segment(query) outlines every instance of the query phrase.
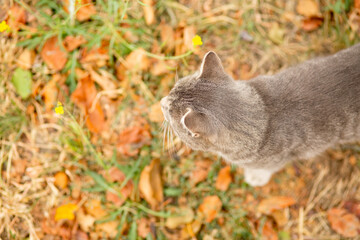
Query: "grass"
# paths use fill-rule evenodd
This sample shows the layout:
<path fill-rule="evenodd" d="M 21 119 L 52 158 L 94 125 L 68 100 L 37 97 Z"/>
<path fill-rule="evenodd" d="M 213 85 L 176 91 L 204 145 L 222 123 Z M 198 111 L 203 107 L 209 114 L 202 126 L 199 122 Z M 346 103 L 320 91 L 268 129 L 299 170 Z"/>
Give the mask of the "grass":
<path fill-rule="evenodd" d="M 149 110 L 151 106 L 165 96 L 175 81 L 175 73 L 184 76 L 197 69 L 202 55 L 210 49 L 215 50 L 222 58 L 227 71 L 237 79 L 260 74 L 271 74 L 312 57 L 328 54 L 359 42 L 359 34 L 353 30 L 349 17 L 354 12 L 352 1 L 326 0 L 319 1 L 324 20 L 322 25 L 314 32 L 304 32 L 301 28 L 302 18 L 295 11 L 295 2 L 274 0 L 259 1 L 241 0 L 213 1 L 210 7 L 206 7 L 207 2 L 162 0 L 155 3 L 156 24 L 147 25 L 143 15 L 144 1 L 95 0 L 96 12 L 88 22 L 73 21 L 60 2 L 47 0 L 31 1 L 14 0 L 35 19 L 12 36 L 0 35 L 0 111 L 0 239 L 40 239 L 53 234 L 43 226 L 45 221 L 58 231 L 52 235 L 62 236 L 59 229 L 66 233 L 73 226 L 74 222 L 55 223 L 52 219 L 56 207 L 64 203 L 80 200 L 81 205 L 94 198 L 100 201 L 107 214 L 96 220 L 88 235 L 91 239 L 110 238 L 109 232 L 99 229 L 100 224 L 116 222 L 114 239 L 141 239 L 138 233 L 141 218 L 149 219 L 151 232 L 145 239 L 180 239 L 182 226 L 175 230 L 165 228 L 166 218 L 174 215 L 172 211 L 184 205 L 196 211 L 206 196 L 216 195 L 221 199 L 222 208 L 215 220 L 209 223 L 204 223 L 194 239 L 263 239 L 265 223 L 275 219 L 257 213 L 256 207 L 261 199 L 278 195 L 293 196 L 298 204 L 287 210 L 288 218 L 285 225 L 274 227 L 280 239 L 306 238 L 325 239 L 341 239 L 340 235 L 332 231 L 326 219 L 326 210 L 342 204 L 344 200 L 352 198 L 360 200 L 359 166 L 348 165 L 349 156 L 358 154 L 358 147 L 353 145 L 334 150 L 317 162 L 297 162 L 275 176 L 269 185 L 261 188 L 253 188 L 244 183 L 241 170 L 232 168 L 233 182 L 225 193 L 214 188 L 219 170 L 225 165 L 220 159 L 208 153 L 192 152 L 178 142 L 175 143 L 175 152 L 170 154 L 163 150 L 163 134 L 158 123 L 149 120 Z M 65 86 L 70 90 L 62 92 L 66 114 L 59 117 L 46 110 L 40 91 L 27 100 L 20 100 L 9 80 L 16 65 L 16 60 L 23 48 L 32 49 L 39 53 L 47 39 L 56 35 L 60 42 L 70 35 L 81 35 L 88 41 L 84 46 L 69 53 L 67 63 L 61 74 L 66 77 Z M 107 72 L 119 93 L 114 100 L 104 93 L 99 102 L 109 111 L 109 129 L 99 134 L 91 134 L 85 126 L 86 118 L 71 100 L 70 95 L 77 87 L 76 68 L 86 68 L 79 58 L 84 48 L 100 47 L 103 41 L 108 42 L 107 53 L 109 61 L 95 70 Z M 155 210 L 139 195 L 138 184 L 142 170 L 155 158 L 160 158 L 165 201 L 161 208 Z M 152 138 L 150 143 L 144 145 L 135 156 L 127 156 L 117 153 L 118 134 L 144 118 L 149 125 Z M 202 37 L 204 45 L 197 50 L 189 49 L 176 54 L 176 49 L 166 50 L 166 43 L 161 41 L 161 32 L 158 25 L 162 21 L 169 24 L 176 34 L 191 26 L 195 27 L 196 33 Z M 151 63 L 147 70 L 129 72 L 123 80 L 116 77 L 118 67 L 133 50 L 143 48 Z M 34 74 L 33 82 L 43 86 L 48 82 L 53 73 L 38 56 L 31 70 Z M 106 200 L 106 190 L 121 195 L 119 191 L 131 180 L 134 184 L 134 190 L 124 204 L 118 207 Z M 205 159 L 213 161 L 206 178 L 194 186 L 191 182 L 195 163 Z M 113 167 L 120 169 L 127 176 L 121 184 L 109 182 L 101 173 Z M 71 181 L 67 189 L 58 189 L 54 184 L 54 174 L 59 171 L 65 171 Z M 152 72 L 154 63 L 175 61 L 166 74 L 156 75 Z M 239 35 L 244 31 L 253 39 L 247 42 Z M 275 41 L 268 36 L 272 30 L 280 38 Z M 102 86 L 96 85 L 100 93 Z"/>

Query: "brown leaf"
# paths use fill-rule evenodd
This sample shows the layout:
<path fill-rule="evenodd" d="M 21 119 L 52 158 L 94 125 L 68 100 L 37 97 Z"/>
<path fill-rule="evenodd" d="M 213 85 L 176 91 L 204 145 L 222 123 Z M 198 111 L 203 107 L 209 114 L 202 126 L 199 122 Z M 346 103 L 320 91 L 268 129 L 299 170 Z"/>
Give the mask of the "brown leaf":
<path fill-rule="evenodd" d="M 228 188 L 231 182 L 232 182 L 231 168 L 229 165 L 223 168 L 219 171 L 218 177 L 215 184 L 215 188 L 222 191 L 226 191 Z"/>
<path fill-rule="evenodd" d="M 63 189 L 67 188 L 68 183 L 68 179 L 67 175 L 63 172 L 57 172 L 54 177 L 55 177 L 55 181 L 54 182 L 55 186 L 57 186 L 59 188 Z"/>
<path fill-rule="evenodd" d="M 160 27 L 160 35 L 162 44 L 165 44 L 166 48 L 165 52 L 168 52 L 172 50 L 175 46 L 175 33 L 173 29 L 170 25 L 163 22 L 162 22 L 159 27 Z"/>
<path fill-rule="evenodd" d="M 360 219 L 360 201 L 352 200 L 350 200 L 345 202 L 344 207 L 346 209 L 351 213 L 355 215 Z"/>
<path fill-rule="evenodd" d="M 30 69 L 32 66 L 34 62 L 36 54 L 35 53 L 33 50 L 25 49 L 24 50 L 20 55 L 16 61 L 17 65 L 22 68 L 25 69 Z"/>
<path fill-rule="evenodd" d="M 81 229 L 86 232 L 89 232 L 93 226 L 96 219 L 92 216 L 88 214 L 85 214 L 83 209 L 79 209 L 76 213 L 76 217 L 77 221 L 79 224 Z"/>
<path fill-rule="evenodd" d="M 330 223 L 332 229 L 336 231 L 338 233 L 345 237 L 354 237 L 359 236 L 360 232 L 360 222 L 356 217 L 355 215 L 348 213 L 345 209 L 333 208 L 328 211 L 328 215 L 327 216 Z"/>
<path fill-rule="evenodd" d="M 276 231 L 274 230 L 270 221 L 266 221 L 264 225 L 262 231 L 262 235 L 261 239 L 264 240 L 278 240 L 278 236 Z"/>
<path fill-rule="evenodd" d="M 195 26 L 186 26 L 184 29 L 183 36 L 184 44 L 186 48 L 186 50 L 193 50 L 194 48 L 192 40 L 195 36 L 196 34 L 196 30 Z"/>
<path fill-rule="evenodd" d="M 137 232 L 139 236 L 145 239 L 150 232 L 151 234 L 150 225 L 150 220 L 147 218 L 143 217 L 137 220 L 137 222 L 138 227 L 137 228 Z"/>
<path fill-rule="evenodd" d="M 357 160 L 355 156 L 353 155 L 349 157 L 349 163 L 353 166 L 355 166 L 357 162 Z"/>
<path fill-rule="evenodd" d="M 130 53 L 126 58 L 124 64 L 127 69 L 133 71 L 144 70 L 148 69 L 150 62 L 148 58 L 144 49 L 140 48 L 138 48 Z"/>
<path fill-rule="evenodd" d="M 306 17 L 321 17 L 321 13 L 320 12 L 318 3 L 314 0 L 299 0 L 296 8 L 297 12 L 302 15 Z"/>
<path fill-rule="evenodd" d="M 360 10 L 360 0 L 355 0 L 354 3 L 354 7 L 359 10 Z"/>
<path fill-rule="evenodd" d="M 120 192 L 120 197 L 119 195 L 108 190 L 106 193 L 106 200 L 112 202 L 118 207 L 122 205 L 127 199 L 131 194 L 134 188 L 132 180 L 130 179 L 123 188 L 118 190 L 119 194 Z M 115 189 L 116 191 L 116 188 Z"/>
<path fill-rule="evenodd" d="M 88 213 L 97 219 L 99 219 L 107 215 L 106 211 L 102 208 L 100 200 L 94 199 L 91 200 L 86 202 L 85 205 L 85 209 L 87 213 Z"/>
<path fill-rule="evenodd" d="M 191 185 L 194 186 L 199 183 L 203 181 L 207 178 L 208 174 L 209 171 L 212 164 L 212 161 L 208 159 L 204 159 L 195 162 L 195 167 L 191 174 Z"/>
<path fill-rule="evenodd" d="M 270 214 L 275 210 L 283 209 L 292 205 L 296 203 L 296 202 L 292 197 L 280 196 L 274 196 L 276 197 L 272 197 L 262 200 L 258 206 L 258 211 L 265 214 Z"/>
<path fill-rule="evenodd" d="M 323 21 L 323 19 L 321 18 L 311 17 L 313 18 L 304 19 L 302 22 L 302 29 L 309 32 L 315 30 L 321 26 Z"/>
<path fill-rule="evenodd" d="M 65 65 L 67 61 L 67 56 L 66 52 L 62 50 L 58 42 L 58 40 L 57 36 L 56 36 L 49 38 L 45 43 L 40 54 L 45 63 L 53 70 L 58 71 L 64 68 Z"/>
<path fill-rule="evenodd" d="M 54 107 L 57 101 L 58 91 L 58 87 L 57 89 L 56 83 L 60 81 L 62 77 L 60 74 L 54 74 L 52 78 L 49 82 L 47 82 L 42 91 L 42 96 L 44 100 L 45 104 L 46 110 L 49 111 Z"/>
<path fill-rule="evenodd" d="M 159 123 L 164 121 L 164 117 L 162 112 L 160 102 L 153 104 L 151 107 L 149 115 L 149 119 L 153 122 L 157 122 Z"/>
<path fill-rule="evenodd" d="M 107 239 L 109 238 L 114 239 L 118 231 L 118 221 L 114 221 L 116 220 L 112 221 L 97 224 L 96 227 L 96 231 L 99 232 L 104 232 L 106 235 Z"/>
<path fill-rule="evenodd" d="M 75 1 L 76 19 L 79 21 L 85 21 L 90 19 L 91 17 L 92 16 L 96 14 L 96 9 L 92 1 L 93 0 L 77 0 Z M 64 8 L 67 13 L 69 13 L 69 0 L 64 0 Z"/>
<path fill-rule="evenodd" d="M 26 13 L 25 9 L 16 4 L 15 4 L 9 9 L 8 14 L 7 23 L 11 30 L 18 31 L 20 28 L 20 26 L 26 23 Z"/>
<path fill-rule="evenodd" d="M 145 0 L 143 1 L 144 5 L 143 8 L 145 19 L 146 24 L 149 25 L 153 24 L 155 20 L 155 14 L 153 4 L 153 0 Z"/>
<path fill-rule="evenodd" d="M 81 45 L 85 43 L 86 43 L 86 41 L 84 37 L 80 35 L 78 36 L 69 36 L 65 37 L 64 42 L 64 46 L 67 51 L 72 51 L 77 48 Z"/>
<path fill-rule="evenodd" d="M 149 164 L 151 165 L 146 166 L 141 173 L 139 183 L 139 189 L 142 196 L 151 206 L 152 208 L 156 208 L 163 200 L 163 188 L 161 178 L 161 170 L 160 161 L 159 159 L 155 159 Z"/>
<path fill-rule="evenodd" d="M 84 232 L 80 230 L 77 230 L 74 237 L 74 240 L 88 240 L 89 238 L 87 234 L 87 233 Z"/>
<path fill-rule="evenodd" d="M 218 213 L 221 209 L 222 207 L 222 203 L 219 197 L 215 195 L 211 196 L 209 196 L 205 197 L 203 201 L 199 207 L 198 210 L 205 218 L 205 221 L 209 223 L 210 222 L 215 219 Z"/>
<path fill-rule="evenodd" d="M 81 63 L 84 65 L 88 64 L 97 66 L 98 67 L 102 67 L 106 65 L 108 60 L 109 60 L 108 49 L 108 42 L 106 41 L 102 41 L 102 43 L 100 47 L 94 47 L 90 49 L 84 48 L 84 50 L 81 57 L 80 62 Z"/>
<path fill-rule="evenodd" d="M 278 226 L 281 227 L 285 226 L 288 221 L 288 217 L 285 212 L 284 210 L 274 210 L 271 214 L 271 215 L 274 219 Z"/>
<path fill-rule="evenodd" d="M 86 125 L 90 131 L 94 133 L 98 133 L 105 129 L 106 125 L 105 124 L 105 119 L 104 114 L 100 105 L 99 102 L 97 102 L 94 109 L 91 109 L 97 94 L 97 91 L 94 83 L 88 74 L 79 80 L 77 87 L 71 96 L 72 101 L 80 108 L 82 109 L 86 116 Z"/>
<path fill-rule="evenodd" d="M 120 133 L 119 138 L 117 145 L 117 149 L 120 153 L 125 155 L 128 156 L 134 156 L 138 154 L 140 148 L 145 145 L 149 144 L 151 139 L 150 132 L 150 126 L 146 123 L 144 124 L 138 124 L 134 126 L 126 128 Z"/>

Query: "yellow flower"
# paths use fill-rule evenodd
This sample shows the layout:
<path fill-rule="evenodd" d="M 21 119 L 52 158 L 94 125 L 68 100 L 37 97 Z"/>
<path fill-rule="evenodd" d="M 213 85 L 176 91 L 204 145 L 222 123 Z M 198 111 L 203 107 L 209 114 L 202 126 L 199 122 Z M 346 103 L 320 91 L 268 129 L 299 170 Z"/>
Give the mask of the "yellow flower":
<path fill-rule="evenodd" d="M 10 30 L 10 28 L 4 20 L 0 23 L 0 32 L 3 32 L 7 30 Z"/>
<path fill-rule="evenodd" d="M 59 207 L 56 209 L 55 218 L 56 221 L 64 219 L 67 220 L 73 220 L 75 217 L 74 212 L 78 209 L 77 205 L 72 203 L 68 203 L 68 204 L 63 205 Z"/>
<path fill-rule="evenodd" d="M 196 36 L 192 38 L 192 42 L 194 46 L 199 46 L 197 45 L 201 46 L 203 43 L 201 37 L 198 35 L 194 35 Z"/>
<path fill-rule="evenodd" d="M 55 109 L 55 113 L 60 115 L 64 114 L 64 111 L 62 103 L 58 101 L 57 104 L 56 108 Z"/>

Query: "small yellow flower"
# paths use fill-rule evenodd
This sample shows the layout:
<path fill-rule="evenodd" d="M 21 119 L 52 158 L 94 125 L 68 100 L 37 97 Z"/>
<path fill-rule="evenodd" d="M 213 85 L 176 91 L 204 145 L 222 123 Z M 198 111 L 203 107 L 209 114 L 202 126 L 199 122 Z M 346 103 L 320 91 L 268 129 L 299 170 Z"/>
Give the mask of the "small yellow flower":
<path fill-rule="evenodd" d="M 0 23 L 0 32 L 3 32 L 7 30 L 10 30 L 10 28 L 4 20 Z"/>
<path fill-rule="evenodd" d="M 56 221 L 64 219 L 67 220 L 73 220 L 75 217 L 74 212 L 78 209 L 77 205 L 72 203 L 70 203 L 60 206 L 56 209 L 55 218 Z"/>
<path fill-rule="evenodd" d="M 196 36 L 192 38 L 192 42 L 194 46 L 199 46 L 197 45 L 201 46 L 203 43 L 201 37 L 198 35 L 194 35 Z"/>
<path fill-rule="evenodd" d="M 57 104 L 56 108 L 55 109 L 55 113 L 60 115 L 64 114 L 64 111 L 62 103 L 58 101 Z"/>

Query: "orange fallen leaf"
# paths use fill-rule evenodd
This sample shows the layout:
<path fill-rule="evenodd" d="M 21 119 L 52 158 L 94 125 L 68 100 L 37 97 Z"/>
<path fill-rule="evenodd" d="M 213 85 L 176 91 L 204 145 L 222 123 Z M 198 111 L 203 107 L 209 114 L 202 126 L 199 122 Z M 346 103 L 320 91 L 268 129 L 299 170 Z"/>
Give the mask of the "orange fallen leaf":
<path fill-rule="evenodd" d="M 232 182 L 231 168 L 229 165 L 223 168 L 219 171 L 218 177 L 215 184 L 216 189 L 223 191 L 226 191 L 228 188 L 231 182 Z"/>
<path fill-rule="evenodd" d="M 150 220 L 147 218 L 143 217 L 137 220 L 137 222 L 138 227 L 137 228 L 137 232 L 139 236 L 145 239 L 150 232 L 151 234 L 150 225 Z"/>
<path fill-rule="evenodd" d="M 42 91 L 42 96 L 44 100 L 46 110 L 48 111 L 52 109 L 57 101 L 58 93 L 58 89 L 56 85 L 61 79 L 63 77 L 59 74 L 54 74 L 52 78 L 49 82 L 47 82 Z"/>
<path fill-rule="evenodd" d="M 16 62 L 18 66 L 24 69 L 30 69 L 32 66 L 34 62 L 36 54 L 35 53 L 33 50 L 25 49 L 24 50 L 17 59 Z"/>
<path fill-rule="evenodd" d="M 96 219 L 92 216 L 90 214 L 86 214 L 83 209 L 79 209 L 76 213 L 77 222 L 78 222 L 82 230 L 88 233 L 93 226 Z"/>
<path fill-rule="evenodd" d="M 122 189 L 117 189 L 115 186 L 114 189 L 116 190 L 120 193 L 120 197 L 117 193 L 112 192 L 108 190 L 106 193 L 106 200 L 114 203 L 118 207 L 122 205 L 131 194 L 134 188 L 132 180 L 130 179 Z M 111 183 L 112 182 L 118 182 L 120 185 L 124 181 L 126 177 L 124 173 L 119 169 L 116 167 L 112 167 L 109 171 L 109 177 L 105 179 L 109 179 Z"/>
<path fill-rule="evenodd" d="M 89 75 L 84 75 L 86 76 L 80 79 L 77 86 L 75 90 L 71 96 L 71 100 L 81 109 L 82 109 L 86 116 L 86 125 L 91 132 L 95 133 L 99 133 L 106 128 L 105 117 L 99 102 L 96 103 L 94 109 L 91 109 L 97 94 L 97 91 L 94 82 Z"/>
<path fill-rule="evenodd" d="M 152 122 L 157 122 L 159 123 L 164 121 L 164 117 L 162 112 L 160 102 L 153 104 L 150 109 L 149 118 Z"/>
<path fill-rule="evenodd" d="M 40 54 L 45 63 L 53 70 L 58 71 L 64 68 L 65 65 L 67 61 L 67 56 L 66 52 L 61 49 L 58 40 L 57 36 L 56 36 L 49 38 L 45 43 Z"/>
<path fill-rule="evenodd" d="M 285 226 L 288 221 L 288 217 L 286 213 L 285 214 L 285 210 L 274 210 L 271 214 L 271 215 L 274 219 L 276 223 L 279 227 L 281 227 Z"/>
<path fill-rule="evenodd" d="M 67 51 L 72 51 L 77 48 L 81 45 L 85 43 L 86 43 L 86 41 L 84 37 L 80 35 L 78 36 L 69 36 L 65 37 L 64 42 L 64 46 Z"/>
<path fill-rule="evenodd" d="M 203 201 L 199 207 L 198 210 L 205 218 L 205 221 L 209 223 L 210 222 L 215 219 L 218 213 L 221 209 L 222 207 L 222 203 L 219 197 L 215 195 L 211 196 L 209 196 L 205 197 Z"/>
<path fill-rule="evenodd" d="M 313 18 L 304 19 L 302 22 L 302 29 L 309 32 L 318 29 L 322 24 L 323 20 L 322 18 L 318 18 L 312 17 Z"/>
<path fill-rule="evenodd" d="M 87 201 L 84 206 L 87 213 L 91 215 L 97 219 L 99 219 L 107 215 L 106 211 L 102 208 L 100 200 L 94 199 Z"/>
<path fill-rule="evenodd" d="M 163 202 L 163 188 L 161 178 L 161 170 L 160 161 L 159 159 L 155 159 L 149 164 L 151 165 L 146 166 L 141 173 L 139 183 L 139 189 L 142 196 L 151 206 L 154 210 L 159 204 Z"/>
<path fill-rule="evenodd" d="M 360 10 L 360 0 L 355 0 L 354 3 L 354 7 L 359 10 Z"/>
<path fill-rule="evenodd" d="M 278 240 L 278 236 L 276 231 L 274 230 L 272 225 L 270 221 L 266 221 L 262 229 L 262 234 L 261 239 L 264 240 Z"/>
<path fill-rule="evenodd" d="M 360 223 L 359 219 L 357 219 L 355 215 L 349 213 L 344 209 L 337 208 L 333 208 L 328 211 L 327 216 L 330 223 L 332 229 L 338 233 L 345 237 L 354 237 L 359 236 L 360 232 Z"/>
<path fill-rule="evenodd" d="M 90 49 L 84 48 L 80 61 L 81 65 L 88 65 L 88 64 L 97 66 L 98 67 L 102 67 L 106 65 L 108 60 L 109 60 L 108 47 L 108 41 L 102 41 L 101 46 L 99 47 L 94 47 Z"/>
<path fill-rule="evenodd" d="M 76 204 L 70 203 L 63 205 L 58 207 L 56 210 L 55 217 L 55 221 L 62 220 L 73 220 L 75 217 L 74 213 L 77 209 L 78 208 Z"/>
<path fill-rule="evenodd" d="M 149 144 L 151 139 L 150 130 L 150 126 L 146 123 L 144 124 L 138 124 L 134 126 L 125 129 L 119 134 L 119 138 L 117 144 L 117 149 L 120 153 L 125 155 L 128 156 L 134 156 L 138 154 L 140 148 L 145 145 Z"/>
<path fill-rule="evenodd" d="M 143 8 L 145 19 L 146 24 L 149 25 L 153 24 L 155 20 L 155 14 L 153 4 L 153 0 L 144 0 L 143 3 L 144 3 Z"/>
<path fill-rule="evenodd" d="M 63 172 L 57 172 L 54 177 L 55 177 L 55 181 L 54 182 L 55 186 L 59 187 L 59 188 L 63 189 L 67 188 L 68 182 L 68 176 Z"/>
<path fill-rule="evenodd" d="M 292 197 L 280 196 L 274 196 L 276 197 L 271 197 L 263 200 L 259 203 L 258 207 L 258 211 L 265 214 L 270 214 L 275 210 L 283 209 L 292 205 L 296 203 L 296 202 Z"/>
<path fill-rule="evenodd" d="M 344 208 L 348 210 L 351 213 L 355 215 L 360 219 L 360 201 L 353 200 L 349 200 L 344 203 Z"/>
<path fill-rule="evenodd" d="M 186 50 L 194 50 L 193 38 L 196 36 L 196 30 L 195 26 L 187 26 L 184 28 L 183 37 L 184 45 L 186 48 Z"/>
<path fill-rule="evenodd" d="M 130 53 L 125 59 L 125 63 L 124 64 L 127 69 L 132 71 L 145 70 L 149 68 L 150 62 L 148 58 L 144 49 L 140 48 L 138 48 Z"/>
<path fill-rule="evenodd" d="M 106 237 L 106 239 L 110 239 L 108 238 L 114 239 L 116 235 L 118 232 L 118 221 L 109 221 L 107 222 L 96 224 L 96 232 L 104 232 Z"/>
<path fill-rule="evenodd" d="M 299 0 L 296 9 L 298 13 L 306 17 L 321 17 L 321 13 L 320 12 L 318 3 L 314 0 Z"/>
<path fill-rule="evenodd" d="M 15 4 L 9 9 L 8 14 L 8 16 L 7 23 L 10 28 L 10 30 L 17 31 L 19 30 L 21 25 L 26 23 L 26 13 L 25 9 L 16 4 Z"/>
<path fill-rule="evenodd" d="M 75 3 L 76 19 L 79 21 L 85 21 L 90 19 L 91 17 L 92 16 L 96 14 L 96 9 L 92 1 L 93 0 L 76 0 Z M 64 0 L 64 8 L 67 13 L 69 13 L 69 0 Z"/>
<path fill-rule="evenodd" d="M 160 31 L 160 36 L 162 44 L 164 44 L 166 47 L 165 51 L 166 53 L 171 51 L 175 46 L 175 33 L 173 29 L 170 25 L 163 22 L 159 25 Z"/>

